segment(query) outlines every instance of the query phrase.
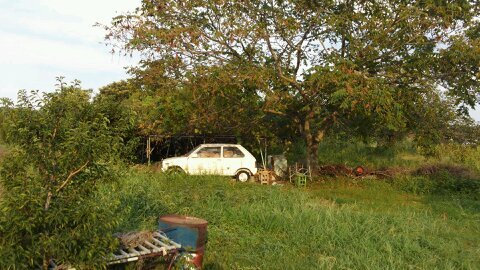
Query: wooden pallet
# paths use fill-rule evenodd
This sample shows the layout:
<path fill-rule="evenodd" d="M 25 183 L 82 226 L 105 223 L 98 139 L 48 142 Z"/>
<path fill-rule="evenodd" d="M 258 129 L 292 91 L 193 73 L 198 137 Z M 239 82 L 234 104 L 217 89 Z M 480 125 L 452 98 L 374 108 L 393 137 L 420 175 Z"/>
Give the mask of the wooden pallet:
<path fill-rule="evenodd" d="M 165 234 L 161 230 L 153 233 L 152 237 L 144 241 L 143 243 L 131 248 L 121 248 L 116 251 L 108 261 L 107 265 L 123 264 L 122 263 L 137 261 L 142 258 L 149 257 L 166 256 L 166 255 L 176 251 L 181 248 L 181 245 L 167 238 Z"/>

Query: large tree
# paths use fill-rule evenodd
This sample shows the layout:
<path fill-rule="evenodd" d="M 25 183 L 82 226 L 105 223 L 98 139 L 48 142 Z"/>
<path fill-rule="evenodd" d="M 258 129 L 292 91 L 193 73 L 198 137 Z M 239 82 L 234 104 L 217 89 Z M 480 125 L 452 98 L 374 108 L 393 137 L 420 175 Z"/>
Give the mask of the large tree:
<path fill-rule="evenodd" d="M 478 100 L 478 56 L 466 63 L 451 61 L 457 50 L 464 56 L 478 50 L 478 35 L 468 34 L 476 31 L 475 22 L 479 4 L 475 1 L 410 1 L 398 0 L 376 1 L 351 1 L 259 0 L 243 1 L 205 0 L 167 1 L 144 0 L 135 12 L 115 17 L 110 26 L 105 26 L 108 40 L 114 47 L 128 53 L 135 51 L 141 52 L 147 63 L 161 61 L 166 67 L 161 75 L 184 83 L 191 74 L 196 74 L 208 67 L 222 67 L 235 63 L 240 69 L 225 69 L 232 81 L 242 80 L 246 70 L 257 84 L 255 90 L 263 100 L 262 111 L 283 117 L 301 133 L 307 145 L 309 166 L 315 167 L 319 143 L 334 124 L 340 122 L 378 126 L 391 131 L 408 128 L 417 119 L 411 118 L 411 112 L 417 110 L 417 104 L 427 104 L 432 93 L 437 93 L 440 86 L 461 104 L 474 105 Z M 460 78 L 456 74 L 467 68 L 469 73 Z M 367 119 L 360 122 L 354 119 Z"/>

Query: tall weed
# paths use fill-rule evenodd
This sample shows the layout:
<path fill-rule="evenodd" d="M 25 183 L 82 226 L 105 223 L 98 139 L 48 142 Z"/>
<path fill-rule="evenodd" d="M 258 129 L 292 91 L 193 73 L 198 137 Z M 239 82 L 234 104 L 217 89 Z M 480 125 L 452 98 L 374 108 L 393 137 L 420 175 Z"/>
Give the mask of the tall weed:
<path fill-rule="evenodd" d="M 473 178 L 455 175 L 448 171 L 444 170 L 439 171 L 429 175 L 415 175 L 401 176 L 395 179 L 392 183 L 397 187 L 406 192 L 421 195 L 431 194 L 438 195 L 446 195 L 459 194 L 472 196 L 477 199 L 480 199 L 480 180 L 477 178 Z"/>
<path fill-rule="evenodd" d="M 454 144 L 444 144 L 437 146 L 437 159 L 441 162 L 445 163 L 462 164 L 466 166 L 471 169 L 475 170 L 476 172 L 480 173 L 480 146 L 473 146 Z"/>

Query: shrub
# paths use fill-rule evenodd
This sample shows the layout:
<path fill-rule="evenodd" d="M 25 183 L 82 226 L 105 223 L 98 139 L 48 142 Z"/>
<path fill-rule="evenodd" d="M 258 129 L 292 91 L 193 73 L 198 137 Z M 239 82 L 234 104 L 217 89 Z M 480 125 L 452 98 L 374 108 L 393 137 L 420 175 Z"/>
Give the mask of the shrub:
<path fill-rule="evenodd" d="M 115 181 L 116 177 L 110 169 L 119 140 L 108 128 L 108 121 L 91 103 L 90 92 L 81 90 L 78 85 L 66 86 L 62 83 L 60 89 L 53 93 L 39 95 L 37 91 L 28 94 L 24 91 L 20 92 L 18 106 L 8 114 L 6 129 L 6 139 L 13 149 L 4 159 L 0 173 L 0 184 L 3 188 L 3 196 L 0 203 L 0 260 L 4 269 L 25 269 L 40 268 L 47 269 L 50 260 L 55 259 L 58 263 L 71 265 L 77 268 L 100 268 L 105 255 L 110 253 L 115 243 L 111 235 L 113 228 L 118 224 L 112 210 L 116 200 L 98 203 L 98 182 Z"/>
<path fill-rule="evenodd" d="M 438 164 L 434 165 L 425 165 L 416 170 L 412 176 L 404 176 L 395 181 L 396 185 L 405 191 L 417 194 L 440 194 L 444 195 L 451 194 L 461 194 L 477 196 L 480 194 L 480 180 L 477 175 L 466 167 L 442 164 Z"/>
<path fill-rule="evenodd" d="M 443 144 L 437 146 L 437 157 L 441 162 L 446 163 L 451 163 L 462 164 L 469 168 L 474 170 L 478 173 L 480 173 L 480 146 L 476 146 L 455 144 Z"/>

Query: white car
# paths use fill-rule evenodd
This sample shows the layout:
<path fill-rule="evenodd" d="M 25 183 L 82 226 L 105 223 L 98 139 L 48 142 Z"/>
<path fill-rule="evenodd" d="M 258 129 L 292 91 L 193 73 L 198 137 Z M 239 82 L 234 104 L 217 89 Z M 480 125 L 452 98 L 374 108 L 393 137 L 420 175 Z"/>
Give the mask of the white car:
<path fill-rule="evenodd" d="M 201 144 L 183 156 L 164 159 L 162 162 L 162 171 L 177 172 L 183 172 L 194 175 L 203 174 L 234 176 L 238 181 L 245 182 L 257 172 L 256 164 L 256 160 L 254 156 L 242 146 L 237 144 Z"/>

